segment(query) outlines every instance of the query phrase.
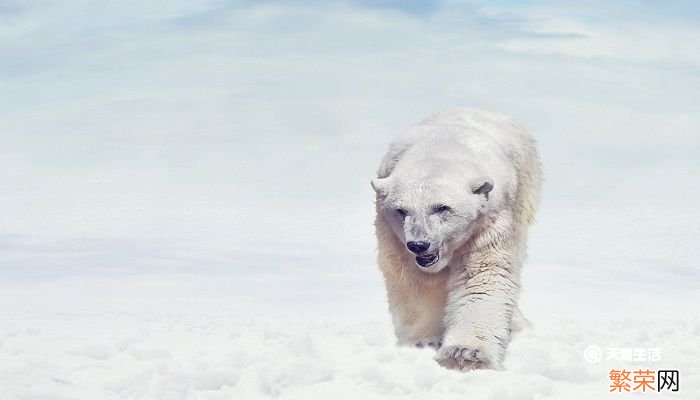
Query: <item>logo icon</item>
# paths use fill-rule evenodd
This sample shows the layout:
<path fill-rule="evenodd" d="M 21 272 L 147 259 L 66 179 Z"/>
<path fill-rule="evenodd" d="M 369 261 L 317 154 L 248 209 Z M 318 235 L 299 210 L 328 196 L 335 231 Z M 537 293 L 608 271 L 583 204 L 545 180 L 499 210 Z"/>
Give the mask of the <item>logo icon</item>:
<path fill-rule="evenodd" d="M 601 348 L 594 345 L 590 345 L 584 349 L 583 356 L 584 360 L 589 363 L 594 364 L 600 363 L 602 360 L 603 353 Z"/>

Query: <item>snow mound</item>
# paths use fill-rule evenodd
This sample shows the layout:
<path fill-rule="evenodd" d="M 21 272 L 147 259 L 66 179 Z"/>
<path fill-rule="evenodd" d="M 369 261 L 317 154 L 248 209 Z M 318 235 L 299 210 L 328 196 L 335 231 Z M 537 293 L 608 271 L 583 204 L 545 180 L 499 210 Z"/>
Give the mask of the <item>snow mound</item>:
<path fill-rule="evenodd" d="M 393 397 L 410 398 L 522 400 L 551 398 L 588 399 L 608 396 L 608 371 L 612 368 L 678 369 L 681 375 L 680 393 L 655 393 L 654 398 L 700 398 L 700 321 L 666 321 L 653 323 L 632 321 L 589 323 L 562 321 L 536 323 L 534 328 L 519 335 L 512 342 L 506 363 L 506 371 L 479 371 L 460 373 L 440 368 L 432 359 L 434 352 L 430 349 L 401 348 L 394 345 L 389 321 L 351 321 L 326 318 L 300 319 L 179 316 L 148 318 L 120 315 L 84 316 L 54 315 L 39 317 L 5 315 L 0 318 L 0 385 L 3 399 L 206 399 L 384 399 Z M 606 360 L 605 349 L 627 347 L 659 348 L 661 358 L 655 362 Z M 601 362 L 591 363 L 583 357 L 588 346 L 597 346 L 604 351 Z"/>

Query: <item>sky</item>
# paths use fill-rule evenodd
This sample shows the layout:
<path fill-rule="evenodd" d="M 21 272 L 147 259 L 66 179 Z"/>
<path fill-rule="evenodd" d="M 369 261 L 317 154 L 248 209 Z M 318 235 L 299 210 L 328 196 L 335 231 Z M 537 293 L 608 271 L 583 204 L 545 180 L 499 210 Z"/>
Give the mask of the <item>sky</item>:
<path fill-rule="evenodd" d="M 122 301 L 123 289 L 160 296 L 156 308 L 172 303 L 173 292 L 246 293 L 246 304 L 314 301 L 286 290 L 293 285 L 311 289 L 320 299 L 340 291 L 350 304 L 369 286 L 373 297 L 381 292 L 381 280 L 374 266 L 373 195 L 369 182 L 390 141 L 405 129 L 434 112 L 458 105 L 484 108 L 511 115 L 536 137 L 546 176 L 541 211 L 530 240 L 531 288 L 554 285 L 564 294 L 569 287 L 591 284 L 603 292 L 618 284 L 656 293 L 692 290 L 700 281 L 698 267 L 700 118 L 697 102 L 700 92 L 700 9 L 695 2 L 393 1 L 358 1 L 340 2 L 302 1 L 161 1 L 0 1 L 0 281 L 7 299 L 31 309 L 93 297 L 99 307 Z M 532 296 L 534 304 L 549 302 L 552 298 Z"/>

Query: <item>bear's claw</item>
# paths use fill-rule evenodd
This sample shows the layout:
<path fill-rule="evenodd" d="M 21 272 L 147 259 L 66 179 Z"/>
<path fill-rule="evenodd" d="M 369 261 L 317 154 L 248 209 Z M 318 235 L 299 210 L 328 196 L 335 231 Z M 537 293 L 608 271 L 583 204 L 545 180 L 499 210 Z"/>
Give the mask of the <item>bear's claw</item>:
<path fill-rule="evenodd" d="M 461 346 L 448 346 L 441 349 L 435 357 L 439 365 L 449 369 L 453 369 L 463 371 L 475 369 L 486 369 L 491 368 L 491 364 L 483 352 L 476 348 Z"/>

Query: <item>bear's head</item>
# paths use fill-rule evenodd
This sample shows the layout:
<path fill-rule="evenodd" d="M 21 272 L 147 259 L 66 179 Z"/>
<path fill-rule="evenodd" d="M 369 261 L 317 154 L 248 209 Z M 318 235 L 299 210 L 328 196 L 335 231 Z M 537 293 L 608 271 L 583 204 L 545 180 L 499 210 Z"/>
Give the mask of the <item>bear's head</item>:
<path fill-rule="evenodd" d="M 406 251 L 414 254 L 416 264 L 423 272 L 436 273 L 448 266 L 455 251 L 467 242 L 475 229 L 476 221 L 489 210 L 489 194 L 494 186 L 492 179 L 486 176 L 468 178 L 444 179 L 390 176 L 386 178 L 376 178 L 372 180 L 372 185 L 377 194 L 378 211 L 400 241 L 405 244 Z"/>

